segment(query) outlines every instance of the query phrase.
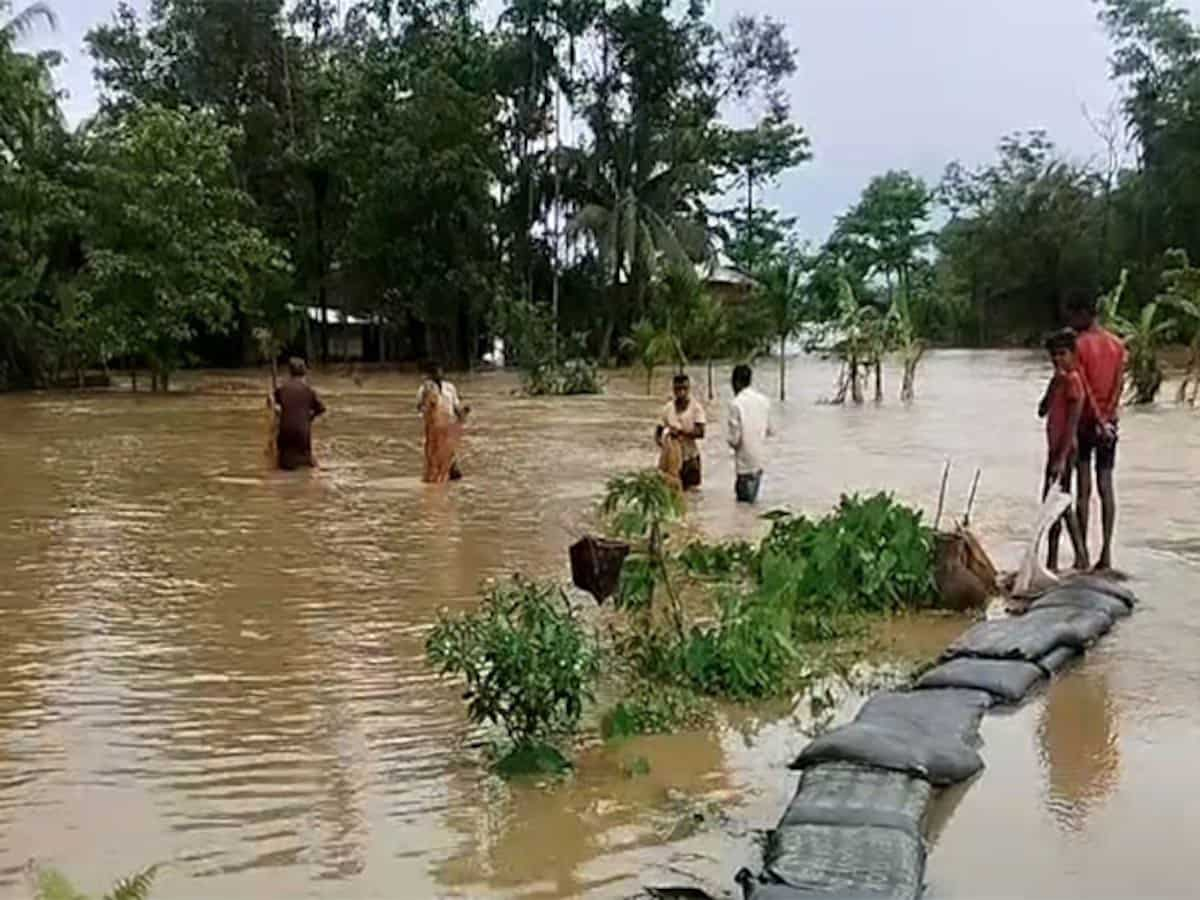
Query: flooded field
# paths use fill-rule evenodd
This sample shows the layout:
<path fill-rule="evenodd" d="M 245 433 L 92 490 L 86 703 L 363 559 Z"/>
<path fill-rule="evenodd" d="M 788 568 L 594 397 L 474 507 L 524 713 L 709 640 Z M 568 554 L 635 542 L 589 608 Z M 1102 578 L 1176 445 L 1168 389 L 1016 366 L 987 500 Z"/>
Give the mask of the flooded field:
<path fill-rule="evenodd" d="M 251 372 L 181 377 L 182 394 L 0 394 L 0 860 L 0 897 L 25 897 L 22 870 L 30 856 L 57 865 L 88 891 L 152 862 L 169 863 L 156 893 L 165 900 L 279 898 L 621 898 L 643 882 L 687 882 L 685 873 L 727 888 L 736 869 L 757 859 L 756 830 L 773 825 L 795 785 L 785 765 L 806 741 L 807 709 L 780 704 L 728 714 L 721 729 L 584 749 L 575 778 L 554 788 L 507 787 L 489 776 L 454 685 L 438 681 L 424 664 L 424 639 L 440 608 L 471 607 L 482 579 L 518 572 L 566 577 L 566 545 L 584 529 L 606 475 L 654 462 L 651 434 L 658 401 L 642 396 L 636 379 L 616 378 L 606 398 L 523 400 L 507 373 L 455 379 L 474 411 L 463 461 L 468 480 L 448 488 L 421 486 L 415 378 L 386 374 L 313 377 L 332 413 L 316 427 L 320 473 L 266 472 L 262 391 Z M 1194 897 L 1192 805 L 1200 798 L 1200 485 L 1200 412 L 1168 406 L 1126 414 L 1118 478 L 1122 502 L 1116 563 L 1131 573 L 1144 605 L 1073 672 L 1018 712 L 985 719 L 984 777 L 942 804 L 928 875 L 931 897 Z M 1014 566 L 1035 512 L 1044 440 L 1034 413 L 1046 372 L 1036 354 L 951 352 L 929 357 L 912 407 L 896 403 L 897 377 L 882 408 L 821 407 L 835 376 L 829 363 L 803 359 L 793 367 L 763 501 L 821 513 L 844 491 L 886 489 L 932 510 L 945 458 L 955 460 L 949 511 L 960 512 L 975 467 L 984 470 L 975 525 L 998 563 Z M 762 523 L 732 500 L 732 460 L 716 438 L 706 448 L 706 486 L 689 515 L 710 536 L 755 535 Z M 960 626 L 945 621 L 895 625 L 893 640 L 917 652 L 936 652 Z M 625 762 L 641 755 L 651 773 L 627 778 Z M 679 828 L 699 810 L 709 827 Z M 777 387 L 768 366 L 760 379 L 765 392 Z"/>

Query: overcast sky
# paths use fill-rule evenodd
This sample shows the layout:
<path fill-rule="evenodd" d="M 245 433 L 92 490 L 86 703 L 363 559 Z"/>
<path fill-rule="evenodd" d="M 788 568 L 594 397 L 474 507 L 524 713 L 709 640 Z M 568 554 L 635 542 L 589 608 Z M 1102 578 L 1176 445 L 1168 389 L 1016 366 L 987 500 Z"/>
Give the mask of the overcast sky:
<path fill-rule="evenodd" d="M 1000 137 L 1013 131 L 1040 128 L 1079 160 L 1093 158 L 1098 144 L 1081 110 L 1102 114 L 1113 104 L 1115 91 L 1107 76 L 1108 43 L 1096 19 L 1093 0 L 711 0 L 716 17 L 724 22 L 737 13 L 768 14 L 785 22 L 798 53 L 799 71 L 790 86 L 794 115 L 812 137 L 815 160 L 785 178 L 773 197 L 808 237 L 820 240 L 874 174 L 905 167 L 934 182 L 952 159 L 975 165 L 989 160 Z M 109 18 L 117 0 L 51 0 L 61 19 L 60 31 L 37 42 L 61 49 L 68 57 L 59 80 L 69 94 L 67 113 L 74 121 L 94 109 L 95 95 L 82 37 L 90 27 Z M 1200 0 L 1184 3 L 1195 11 Z"/>

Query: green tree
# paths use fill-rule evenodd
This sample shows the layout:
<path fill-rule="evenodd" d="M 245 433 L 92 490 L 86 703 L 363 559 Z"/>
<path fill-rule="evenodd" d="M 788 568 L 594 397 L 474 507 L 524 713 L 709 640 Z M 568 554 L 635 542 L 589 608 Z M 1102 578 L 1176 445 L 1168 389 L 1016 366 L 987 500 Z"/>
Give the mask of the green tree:
<path fill-rule="evenodd" d="M 1109 279 L 1100 269 L 1100 238 L 1103 228 L 1101 186 L 1096 174 L 1063 159 L 1044 133 L 1034 132 L 1003 139 L 997 162 L 971 171 L 956 163 L 948 167 L 938 194 L 950 218 L 937 238 L 939 289 L 952 305 L 960 302 L 974 311 L 975 341 L 981 344 L 994 340 L 1036 336 L 1063 320 L 1062 300 L 1070 287 L 1082 285 L 1092 290 Z"/>
<path fill-rule="evenodd" d="M 235 298 L 246 296 L 255 277 L 287 266 L 280 253 L 259 231 L 241 222 L 245 198 L 234 186 L 229 149 L 232 133 L 215 122 L 213 115 L 146 106 L 118 118 L 104 118 L 85 138 L 85 156 L 89 180 L 86 289 L 104 320 L 119 330 L 124 347 L 149 361 L 157 385 L 168 388 L 170 372 L 180 364 L 182 348 L 200 326 L 218 332 L 231 326 Z"/>
<path fill-rule="evenodd" d="M 933 234 L 926 228 L 934 196 L 923 181 L 907 172 L 893 171 L 872 180 L 855 206 L 838 220 L 830 244 L 838 256 L 856 266 L 865 278 L 881 274 L 886 280 L 889 302 L 898 290 L 906 294 L 911 288 L 911 275 L 920 255 L 931 243 Z"/>
<path fill-rule="evenodd" d="M 779 358 L 779 394 L 781 402 L 786 400 L 786 366 L 788 341 L 797 335 L 804 324 L 806 295 L 805 282 L 806 261 L 797 251 L 789 251 L 778 255 L 762 266 L 755 274 L 757 285 L 755 292 L 757 301 L 762 307 L 765 320 L 770 322 L 772 335 L 777 343 Z"/>

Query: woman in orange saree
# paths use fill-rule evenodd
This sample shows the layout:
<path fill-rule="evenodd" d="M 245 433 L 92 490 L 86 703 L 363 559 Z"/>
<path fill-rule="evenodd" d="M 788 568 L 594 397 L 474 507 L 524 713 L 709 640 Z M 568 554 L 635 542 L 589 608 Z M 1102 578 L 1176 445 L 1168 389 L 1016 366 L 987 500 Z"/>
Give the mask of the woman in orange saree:
<path fill-rule="evenodd" d="M 422 402 L 422 410 L 424 425 L 424 467 L 422 479 L 425 483 L 435 484 L 449 482 L 463 427 L 437 389 L 425 390 Z"/>

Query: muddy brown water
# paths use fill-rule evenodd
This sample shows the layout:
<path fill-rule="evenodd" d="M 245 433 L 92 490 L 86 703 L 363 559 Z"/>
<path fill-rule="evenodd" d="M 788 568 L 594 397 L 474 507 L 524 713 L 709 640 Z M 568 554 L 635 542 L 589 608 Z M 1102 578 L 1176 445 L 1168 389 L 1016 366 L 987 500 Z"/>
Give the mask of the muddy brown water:
<path fill-rule="evenodd" d="M 423 660 L 423 641 L 440 608 L 468 609 L 482 579 L 517 572 L 566 576 L 565 545 L 582 530 L 606 475 L 654 462 L 648 437 L 658 403 L 641 396 L 638 379 L 615 378 L 607 397 L 535 401 L 514 396 L 510 374 L 461 377 L 459 387 L 476 407 L 464 459 L 468 480 L 445 489 L 421 486 L 414 379 L 373 373 L 360 384 L 336 372 L 314 377 L 332 412 L 316 429 L 322 472 L 281 475 L 264 471 L 261 389 L 253 373 L 210 373 L 180 378 L 181 395 L 33 394 L 0 396 L 0 896 L 25 896 L 21 872 L 30 856 L 59 866 L 90 891 L 150 862 L 169 862 L 157 895 L 167 898 L 625 897 L 641 884 L 700 880 L 728 888 L 738 866 L 757 863 L 756 830 L 775 823 L 796 782 L 785 764 L 806 742 L 807 706 L 784 703 L 730 713 L 715 730 L 583 748 L 576 777 L 561 785 L 509 787 L 488 776 L 455 686 L 436 679 Z M 1193 807 L 1200 798 L 1200 616 L 1200 413 L 1168 405 L 1126 414 L 1121 445 L 1119 564 L 1133 574 L 1145 606 L 1073 672 L 1019 711 L 985 720 L 985 775 L 940 806 L 928 876 L 932 898 L 1195 896 Z M 833 368 L 815 358 L 794 364 L 763 501 L 821 513 L 845 490 L 893 489 L 904 499 L 933 507 L 944 457 L 955 459 L 949 509 L 960 510 L 975 466 L 984 470 L 975 524 L 997 561 L 1012 567 L 1034 516 L 1043 438 L 1033 413 L 1045 375 L 1040 358 L 1029 354 L 942 352 L 927 359 L 912 407 L 895 402 L 895 373 L 885 406 L 839 409 L 815 403 L 832 389 Z M 706 447 L 706 486 L 689 517 L 711 536 L 754 535 L 761 523 L 733 502 L 729 454 L 712 438 Z M 933 654 L 961 627 L 957 621 L 901 621 L 887 632 L 900 650 Z M 688 835 L 677 827 L 697 809 L 714 825 Z M 648 776 L 623 775 L 638 756 L 651 764 Z M 774 371 L 763 368 L 763 388 L 775 391 Z"/>

